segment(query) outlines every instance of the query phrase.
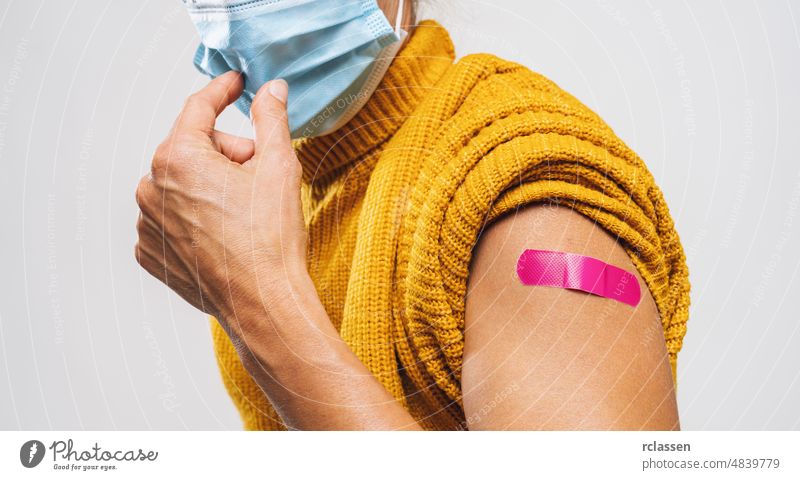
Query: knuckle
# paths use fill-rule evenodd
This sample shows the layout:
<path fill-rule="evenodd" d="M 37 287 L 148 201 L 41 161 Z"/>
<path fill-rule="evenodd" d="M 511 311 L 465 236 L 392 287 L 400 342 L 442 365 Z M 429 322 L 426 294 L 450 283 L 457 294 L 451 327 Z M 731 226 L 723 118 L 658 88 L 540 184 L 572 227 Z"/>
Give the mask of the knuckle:
<path fill-rule="evenodd" d="M 264 107 L 256 109 L 254 115 L 259 121 L 269 123 L 275 123 L 279 124 L 287 122 L 288 118 L 285 112 L 268 106 L 264 106 Z"/>
<path fill-rule="evenodd" d="M 136 226 L 137 233 L 139 237 L 139 242 L 141 242 L 142 238 L 144 235 L 147 225 L 143 215 L 139 215 L 137 219 Z M 138 242 L 137 244 L 137 248 L 139 246 Z"/>
<path fill-rule="evenodd" d="M 141 242 L 137 242 L 134 246 L 134 256 L 137 262 L 140 266 L 144 267 L 145 264 L 144 257 L 140 243 Z"/>
<path fill-rule="evenodd" d="M 174 150 L 175 144 L 173 137 L 169 137 L 163 141 L 156 147 L 153 158 L 153 161 L 160 160 L 165 160 L 171 155 Z"/>
<path fill-rule="evenodd" d="M 157 147 L 151 162 L 151 171 L 154 176 L 163 173 L 166 169 L 170 158 L 173 153 L 173 141 L 169 140 L 163 142 Z"/>
<path fill-rule="evenodd" d="M 187 96 L 184 102 L 184 107 L 192 107 L 202 103 L 203 99 L 203 94 L 199 91 L 191 94 Z"/>
<path fill-rule="evenodd" d="M 142 178 L 138 184 L 135 193 L 135 197 L 137 204 L 140 208 L 140 209 L 147 204 L 147 191 L 149 182 L 146 178 Z"/>
<path fill-rule="evenodd" d="M 152 160 L 151 167 L 151 172 L 154 177 L 160 177 L 164 175 L 168 172 L 175 173 L 180 171 L 185 161 L 193 157 L 193 153 L 187 142 L 183 139 L 179 137 L 177 138 L 171 138 L 165 141 L 157 147 Z"/>

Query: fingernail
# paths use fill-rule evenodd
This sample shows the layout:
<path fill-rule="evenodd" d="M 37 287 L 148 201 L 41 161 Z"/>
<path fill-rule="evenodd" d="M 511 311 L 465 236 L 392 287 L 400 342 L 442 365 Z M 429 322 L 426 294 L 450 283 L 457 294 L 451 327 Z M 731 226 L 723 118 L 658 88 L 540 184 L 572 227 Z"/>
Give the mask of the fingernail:
<path fill-rule="evenodd" d="M 288 85 L 286 81 L 282 79 L 277 79 L 270 82 L 268 89 L 269 93 L 274 97 L 284 103 L 286 102 L 288 95 Z"/>

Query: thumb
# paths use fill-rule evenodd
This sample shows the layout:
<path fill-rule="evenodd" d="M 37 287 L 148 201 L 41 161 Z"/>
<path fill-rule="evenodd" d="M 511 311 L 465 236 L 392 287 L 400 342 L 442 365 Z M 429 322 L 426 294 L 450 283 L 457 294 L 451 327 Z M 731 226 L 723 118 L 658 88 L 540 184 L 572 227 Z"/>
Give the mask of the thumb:
<path fill-rule="evenodd" d="M 286 104 L 288 96 L 288 85 L 284 79 L 276 79 L 265 83 L 258 91 L 251 105 L 251 114 L 254 131 L 254 159 L 258 161 L 271 160 L 286 160 L 286 155 L 293 155 L 288 120 Z"/>

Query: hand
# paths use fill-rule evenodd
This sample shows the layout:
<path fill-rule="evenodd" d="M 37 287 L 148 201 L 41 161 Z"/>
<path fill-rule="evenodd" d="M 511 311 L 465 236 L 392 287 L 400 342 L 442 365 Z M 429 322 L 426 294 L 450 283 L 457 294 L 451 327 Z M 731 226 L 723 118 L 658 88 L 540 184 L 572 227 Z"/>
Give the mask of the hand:
<path fill-rule="evenodd" d="M 264 85 L 256 95 L 251 108 L 255 141 L 217 131 L 214 126 L 217 116 L 242 93 L 241 74 L 229 72 L 211 81 L 208 85 L 188 98 L 169 135 L 158 147 L 153 158 L 150 174 L 141 180 L 136 191 L 136 199 L 141 211 L 137 226 L 139 238 L 135 250 L 139 264 L 197 308 L 218 318 L 226 329 L 247 330 L 247 314 L 226 325 L 239 308 L 262 308 L 286 296 L 293 281 L 306 275 L 306 235 L 300 200 L 301 168 L 291 144 L 286 112 L 287 84 L 281 80 L 274 80 Z"/>
<path fill-rule="evenodd" d="M 230 338 L 244 366 L 291 429 L 420 429 L 419 425 L 387 391 L 339 336 L 318 296 L 306 266 L 306 235 L 300 200 L 301 168 L 291 145 L 285 103 L 287 96 L 286 83 L 272 80 L 259 90 L 251 107 L 255 142 L 215 131 L 215 119 L 242 91 L 242 81 L 235 72 L 218 77 L 187 101 L 168 138 L 156 149 L 150 175 L 141 180 L 136 197 L 142 212 L 137 225 L 139 239 L 135 253 L 140 264 L 194 306 L 215 316 Z"/>

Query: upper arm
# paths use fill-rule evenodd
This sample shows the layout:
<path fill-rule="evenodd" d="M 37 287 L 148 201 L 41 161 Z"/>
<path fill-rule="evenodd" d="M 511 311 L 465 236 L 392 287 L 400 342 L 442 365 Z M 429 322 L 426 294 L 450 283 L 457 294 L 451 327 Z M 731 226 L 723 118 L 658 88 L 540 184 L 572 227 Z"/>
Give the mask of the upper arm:
<path fill-rule="evenodd" d="M 627 429 L 676 429 L 679 425 L 673 384 L 663 332 L 655 302 L 626 252 L 613 236 L 586 217 L 566 207 L 535 204 L 524 207 L 516 213 L 498 219 L 483 232 L 475 249 L 469 277 L 466 305 L 465 343 L 462 384 L 465 413 L 469 429 Z M 635 274 L 642 288 L 642 299 L 636 307 L 605 298 L 567 289 L 522 285 L 516 274 L 516 263 L 520 254 L 527 248 L 572 252 L 594 257 Z"/>

